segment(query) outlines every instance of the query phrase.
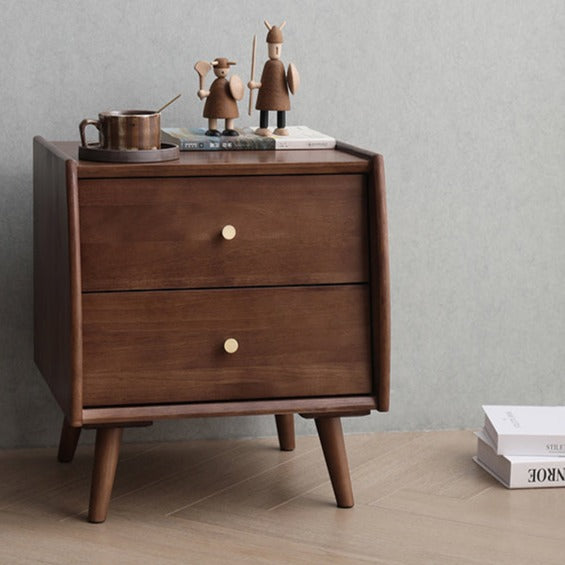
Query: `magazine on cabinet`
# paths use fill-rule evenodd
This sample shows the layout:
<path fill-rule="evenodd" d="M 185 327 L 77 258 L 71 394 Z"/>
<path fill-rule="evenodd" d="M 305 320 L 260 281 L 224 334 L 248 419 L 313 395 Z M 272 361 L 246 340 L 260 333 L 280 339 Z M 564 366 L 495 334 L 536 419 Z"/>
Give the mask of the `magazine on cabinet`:
<path fill-rule="evenodd" d="M 205 135 L 206 128 L 162 128 L 161 133 L 162 142 L 178 144 L 180 151 L 205 151 L 226 150 L 230 151 L 247 150 L 281 150 L 304 149 L 333 149 L 337 143 L 334 138 L 311 129 L 306 126 L 290 126 L 286 128 L 290 134 L 286 136 L 273 135 L 266 137 L 255 134 L 252 128 L 237 129 L 239 136 L 225 136 L 215 137 Z"/>

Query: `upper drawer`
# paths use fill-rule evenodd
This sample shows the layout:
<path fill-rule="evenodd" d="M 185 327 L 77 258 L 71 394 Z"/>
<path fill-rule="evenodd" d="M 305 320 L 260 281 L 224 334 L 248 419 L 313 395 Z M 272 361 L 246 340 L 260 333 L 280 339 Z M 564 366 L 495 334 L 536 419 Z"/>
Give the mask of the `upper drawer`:
<path fill-rule="evenodd" d="M 81 253 L 83 290 L 153 289 L 366 282 L 368 278 L 367 222 L 365 180 L 364 175 L 315 175 L 311 176 L 292 176 L 81 180 L 79 186 Z M 225 239 L 221 234 L 225 226 L 235 227 L 234 239 Z"/>

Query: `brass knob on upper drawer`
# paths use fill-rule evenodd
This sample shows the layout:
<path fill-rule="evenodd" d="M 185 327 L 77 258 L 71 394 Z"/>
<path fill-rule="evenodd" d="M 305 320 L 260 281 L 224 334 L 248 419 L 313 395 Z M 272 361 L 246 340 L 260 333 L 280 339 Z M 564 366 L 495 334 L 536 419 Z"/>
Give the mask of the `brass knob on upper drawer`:
<path fill-rule="evenodd" d="M 228 354 L 232 354 L 236 352 L 239 348 L 239 344 L 237 340 L 233 338 L 229 338 L 225 340 L 224 345 L 224 349 Z"/>
<path fill-rule="evenodd" d="M 227 225 L 222 228 L 221 233 L 222 237 L 226 240 L 233 240 L 236 236 L 236 232 L 237 234 L 236 228 L 232 225 Z"/>

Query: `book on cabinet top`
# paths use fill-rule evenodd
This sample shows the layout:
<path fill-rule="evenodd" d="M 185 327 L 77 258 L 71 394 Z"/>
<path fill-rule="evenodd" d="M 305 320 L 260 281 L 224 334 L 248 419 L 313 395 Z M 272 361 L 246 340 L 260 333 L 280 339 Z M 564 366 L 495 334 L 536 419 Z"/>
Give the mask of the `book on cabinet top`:
<path fill-rule="evenodd" d="M 485 429 L 491 439 L 497 454 L 502 455 L 530 455 L 565 456 L 565 406 L 519 406 L 485 405 L 483 409 L 485 413 Z"/>
<path fill-rule="evenodd" d="M 206 128 L 176 128 L 168 127 L 160 129 L 162 142 L 178 144 L 180 151 L 205 151 L 226 150 L 230 151 L 247 150 L 281 150 L 304 149 L 333 149 L 337 143 L 334 138 L 311 129 L 306 126 L 287 126 L 288 136 L 273 135 L 268 137 L 255 134 L 252 128 L 236 129 L 238 136 L 223 136 L 217 137 L 205 135 Z"/>

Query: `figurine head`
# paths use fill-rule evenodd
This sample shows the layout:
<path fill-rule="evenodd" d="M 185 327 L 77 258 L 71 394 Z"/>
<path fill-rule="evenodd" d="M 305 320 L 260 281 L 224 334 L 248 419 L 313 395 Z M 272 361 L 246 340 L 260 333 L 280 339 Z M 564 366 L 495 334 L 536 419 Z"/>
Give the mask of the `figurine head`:
<path fill-rule="evenodd" d="M 268 54 L 269 58 L 273 60 L 280 58 L 282 49 L 283 37 L 282 30 L 286 24 L 286 21 L 282 23 L 279 27 L 275 26 L 271 26 L 268 21 L 265 20 L 265 24 L 269 31 L 267 35 L 266 41 L 268 44 Z"/>
<path fill-rule="evenodd" d="M 216 77 L 226 77 L 229 72 L 229 67 L 236 64 L 236 62 L 232 62 L 225 58 L 221 57 L 215 59 L 211 64 L 213 67 L 214 73 Z"/>

